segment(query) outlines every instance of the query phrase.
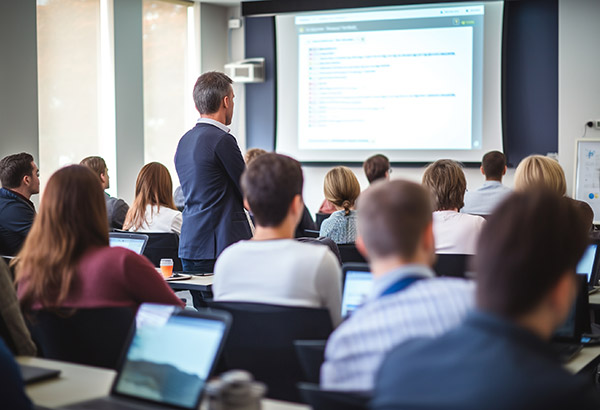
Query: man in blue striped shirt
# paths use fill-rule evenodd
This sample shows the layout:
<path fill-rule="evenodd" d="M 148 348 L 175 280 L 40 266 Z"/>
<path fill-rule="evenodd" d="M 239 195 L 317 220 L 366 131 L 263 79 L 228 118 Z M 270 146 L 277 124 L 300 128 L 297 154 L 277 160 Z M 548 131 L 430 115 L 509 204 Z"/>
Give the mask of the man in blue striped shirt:
<path fill-rule="evenodd" d="M 327 344 L 324 363 L 321 369 L 321 387 L 330 390 L 370 392 L 373 388 L 375 375 L 386 353 L 401 342 L 417 337 L 430 337 L 437 336 L 459 325 L 474 305 L 474 284 L 466 280 L 450 278 L 435 278 L 431 269 L 435 256 L 435 247 L 432 224 L 432 204 L 428 191 L 418 184 L 400 180 L 394 180 L 389 182 L 378 182 L 362 193 L 358 203 L 358 235 L 355 246 L 370 260 L 370 266 L 374 279 L 373 287 L 364 305 L 355 311 L 352 316 L 335 330 Z"/>

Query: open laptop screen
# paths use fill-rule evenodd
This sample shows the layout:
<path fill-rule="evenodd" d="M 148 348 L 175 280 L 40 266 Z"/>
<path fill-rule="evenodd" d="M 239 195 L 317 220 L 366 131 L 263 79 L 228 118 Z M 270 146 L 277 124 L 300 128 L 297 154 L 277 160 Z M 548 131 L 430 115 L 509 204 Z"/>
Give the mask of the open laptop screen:
<path fill-rule="evenodd" d="M 112 391 L 119 395 L 154 401 L 163 404 L 189 409 L 196 407 L 210 373 L 216 360 L 227 329 L 227 323 L 215 319 L 181 315 L 171 315 L 176 308 L 168 306 L 144 304 L 139 310 L 136 319 L 136 330 L 127 352 L 125 360 Z"/>
<path fill-rule="evenodd" d="M 594 265 L 598 244 L 590 244 L 587 248 L 579 262 L 576 268 L 576 274 L 586 274 L 589 283 L 592 279 Z"/>
<path fill-rule="evenodd" d="M 373 279 L 371 273 L 367 271 L 349 270 L 345 272 L 345 277 L 343 289 L 342 306 L 341 314 L 343 318 L 350 314 L 356 309 L 364 303 L 366 297 L 370 291 Z"/>
<path fill-rule="evenodd" d="M 128 249 L 138 254 L 142 254 L 145 248 L 146 244 L 148 240 L 148 236 L 144 234 L 138 234 L 116 233 L 109 233 L 109 245 L 112 247 L 123 247 Z"/>

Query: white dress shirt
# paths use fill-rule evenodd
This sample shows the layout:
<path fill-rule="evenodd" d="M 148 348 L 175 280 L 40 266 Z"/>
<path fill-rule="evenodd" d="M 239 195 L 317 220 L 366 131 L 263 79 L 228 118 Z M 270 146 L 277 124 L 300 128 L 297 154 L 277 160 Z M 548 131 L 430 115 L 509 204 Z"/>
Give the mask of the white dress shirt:
<path fill-rule="evenodd" d="M 213 293 L 215 301 L 233 301 L 304 307 L 327 308 L 330 313 L 333 325 L 337 326 L 341 320 L 341 269 L 336 257 L 327 246 L 316 244 L 302 243 L 292 239 L 277 239 L 279 240 L 241 241 L 225 249 L 216 261 L 214 272 Z"/>
<path fill-rule="evenodd" d="M 333 332 L 328 341 L 325 353 L 325 361 L 321 368 L 321 388 L 329 390 L 354 391 L 369 391 L 373 389 L 375 375 L 387 352 L 400 343 L 416 337 L 435 337 L 459 325 L 474 304 L 474 284 L 470 281 L 453 278 L 434 278 L 434 273 L 430 268 L 420 265 L 408 265 L 396 269 L 375 280 L 370 294 L 365 304 L 357 310 Z M 423 279 L 398 292 L 381 296 L 392 285 L 406 276 L 419 276 Z"/>
<path fill-rule="evenodd" d="M 461 210 L 461 213 L 466 213 L 478 215 L 487 215 L 491 214 L 499 203 L 508 195 L 513 191 L 498 181 L 489 180 L 484 182 L 483 186 L 473 191 L 466 191 L 464 199 L 464 206 Z"/>
<path fill-rule="evenodd" d="M 472 255 L 476 253 L 477 244 L 480 232 L 486 220 L 479 216 L 461 213 L 451 210 L 445 210 L 443 211 L 435 211 L 433 214 L 433 230 L 435 242 L 436 253 L 449 254 L 467 254 Z"/>
<path fill-rule="evenodd" d="M 180 234 L 182 222 L 182 212 L 163 206 L 159 208 L 155 205 L 147 205 L 145 216 L 145 221 L 141 228 L 136 230 L 132 228 L 128 231 L 143 232 L 172 232 Z"/>

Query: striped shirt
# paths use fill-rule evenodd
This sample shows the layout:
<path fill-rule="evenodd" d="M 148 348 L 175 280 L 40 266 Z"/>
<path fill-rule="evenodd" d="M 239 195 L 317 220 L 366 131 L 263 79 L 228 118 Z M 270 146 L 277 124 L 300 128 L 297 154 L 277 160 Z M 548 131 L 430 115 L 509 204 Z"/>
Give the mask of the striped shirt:
<path fill-rule="evenodd" d="M 321 369 L 321 387 L 328 390 L 355 391 L 371 391 L 374 386 L 374 378 L 385 355 L 395 346 L 414 337 L 432 337 L 440 335 L 461 323 L 470 309 L 474 307 L 474 282 L 453 278 L 434 278 L 433 272 L 427 266 L 409 265 L 398 268 L 375 280 L 372 291 L 365 304 L 333 332 L 328 341 L 325 353 L 325 362 Z M 407 276 L 420 276 L 424 278 L 399 292 L 381 296 L 391 285 Z"/>

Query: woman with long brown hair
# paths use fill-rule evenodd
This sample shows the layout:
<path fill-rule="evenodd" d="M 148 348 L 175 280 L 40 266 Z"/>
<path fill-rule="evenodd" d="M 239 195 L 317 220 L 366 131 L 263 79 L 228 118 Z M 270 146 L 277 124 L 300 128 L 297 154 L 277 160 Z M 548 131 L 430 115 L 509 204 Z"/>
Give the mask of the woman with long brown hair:
<path fill-rule="evenodd" d="M 18 284 L 18 296 L 24 309 L 54 308 L 137 307 L 144 302 L 183 305 L 149 261 L 143 257 L 123 248 L 108 246 L 108 233 L 106 209 L 102 188 L 97 176 L 88 168 L 78 165 L 72 165 L 59 170 L 52 175 L 48 182 L 41 201 L 39 211 L 22 249 L 17 256 L 16 269 L 16 280 Z"/>
<path fill-rule="evenodd" d="M 173 198 L 172 181 L 171 176 L 167 168 L 163 165 L 157 162 L 152 162 L 145 165 L 139 172 L 136 183 L 135 195 L 135 199 L 126 216 L 123 229 L 136 232 L 174 232 L 179 234 L 181 230 L 182 218 L 181 212 L 177 210 Z"/>

